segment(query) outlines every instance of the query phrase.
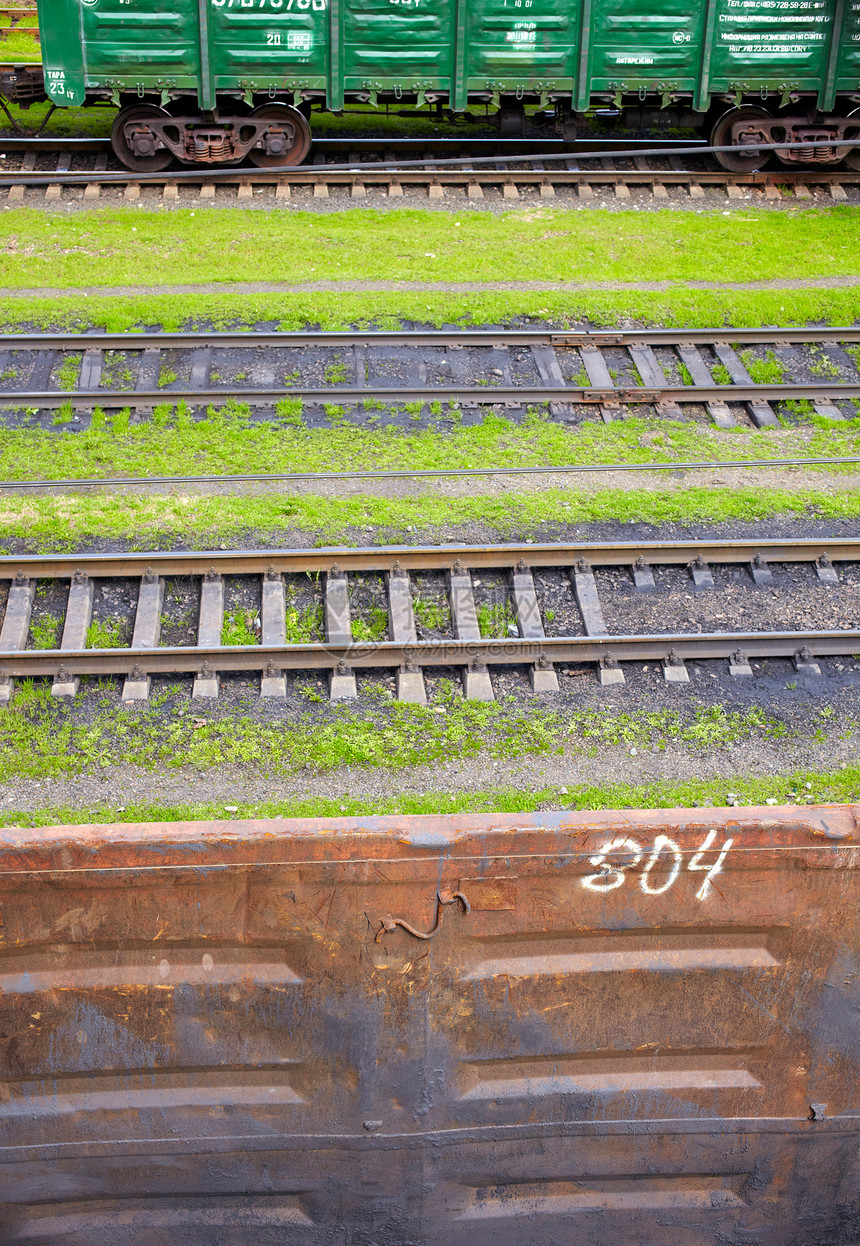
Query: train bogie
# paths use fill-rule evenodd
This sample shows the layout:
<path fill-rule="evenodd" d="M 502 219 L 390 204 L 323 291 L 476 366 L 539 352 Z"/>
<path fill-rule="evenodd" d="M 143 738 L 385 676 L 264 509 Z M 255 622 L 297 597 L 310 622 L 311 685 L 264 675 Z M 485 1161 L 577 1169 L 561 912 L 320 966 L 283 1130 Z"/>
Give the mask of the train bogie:
<path fill-rule="evenodd" d="M 339 111 L 347 103 L 432 105 L 459 113 L 483 105 L 497 116 L 502 132 L 515 132 L 528 102 L 554 108 L 562 131 L 574 132 L 577 117 L 602 104 L 624 109 L 629 117 L 697 125 L 720 145 L 745 149 L 723 155 L 727 167 L 750 169 L 770 158 L 757 143 L 815 143 L 780 155 L 786 163 L 858 161 L 850 142 L 860 140 L 860 4 L 853 0 L 659 0 L 648 7 L 636 0 L 415 0 L 178 0 L 167 10 L 155 0 L 38 0 L 47 97 L 60 106 L 110 99 L 124 110 L 115 127 L 116 152 L 131 167 L 150 168 L 170 159 L 215 164 L 249 159 L 264 165 L 295 163 L 305 157 L 310 137 L 306 118 L 313 107 Z"/>

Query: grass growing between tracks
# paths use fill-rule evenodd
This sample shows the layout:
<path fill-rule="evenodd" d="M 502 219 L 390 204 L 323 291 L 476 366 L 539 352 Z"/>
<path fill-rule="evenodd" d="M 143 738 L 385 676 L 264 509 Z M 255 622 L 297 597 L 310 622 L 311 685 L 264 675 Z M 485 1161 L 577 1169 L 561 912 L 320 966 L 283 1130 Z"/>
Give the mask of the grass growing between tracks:
<path fill-rule="evenodd" d="M 497 282 L 502 274 L 505 282 L 656 282 L 685 288 L 691 282 L 797 281 L 860 274 L 860 254 L 852 241 L 860 215 L 853 207 L 775 212 L 756 211 L 686 213 L 590 212 L 539 207 L 503 213 L 438 212 L 413 209 L 328 212 L 163 210 L 108 207 L 62 215 L 26 208 L 6 210 L 0 218 L 0 245 L 5 244 L 2 281 L 6 289 L 41 287 L 158 286 L 197 283 L 228 285 L 238 282 L 289 283 L 331 281 Z M 794 293 L 782 298 L 787 313 L 793 313 Z"/>
<path fill-rule="evenodd" d="M 844 457 L 860 455 L 860 418 L 837 424 L 814 415 L 806 425 L 765 430 L 708 428 L 695 423 L 634 416 L 607 426 L 596 422 L 570 427 L 551 420 L 545 412 L 535 410 L 521 423 L 488 412 L 479 424 L 457 425 L 458 413 L 440 416 L 438 426 L 413 431 L 400 425 L 368 426 L 345 421 L 331 428 L 306 429 L 299 424 L 250 423 L 249 408 L 234 404 L 210 410 L 206 419 L 191 421 L 186 408 L 165 403 L 150 422 L 129 424 L 127 411 L 107 419 L 100 411 L 84 431 L 32 429 L 0 429 L 0 480 L 23 480 L 171 475 L 511 467 L 694 461 L 722 461 L 798 457 Z M 848 464 L 839 471 L 857 471 Z"/>
<path fill-rule="evenodd" d="M 34 552 L 73 550 L 104 539 L 128 542 L 137 550 L 182 545 L 205 549 L 217 541 L 233 548 L 287 544 L 388 543 L 400 541 L 470 539 L 478 530 L 482 538 L 504 540 L 529 536 L 553 541 L 570 533 L 571 525 L 612 522 L 645 523 L 755 522 L 774 517 L 841 519 L 860 519 L 860 491 L 752 487 L 744 488 L 695 488 L 658 486 L 651 489 L 582 491 L 551 489 L 538 492 L 450 498 L 431 493 L 404 498 L 294 496 L 238 497 L 155 496 L 6 498 L 0 504 L 0 550 L 12 552 L 12 541 Z"/>
<path fill-rule="evenodd" d="M 448 293 L 429 288 L 418 292 L 331 291 L 254 293 L 248 290 L 200 293 L 186 291 L 169 294 L 38 296 L 0 298 L 0 330 L 11 332 L 27 330 L 130 332 L 158 326 L 166 331 L 202 328 L 242 330 L 247 327 L 275 327 L 283 330 L 373 328 L 397 330 L 406 323 L 420 327 L 547 324 L 564 329 L 583 327 L 627 327 L 633 322 L 648 326 L 702 328 L 724 326 L 745 328 L 769 325 L 852 324 L 860 317 L 860 288 L 753 290 L 692 290 L 680 283 L 660 292 L 528 290 Z"/>
<path fill-rule="evenodd" d="M 681 783 L 581 785 L 570 787 L 547 787 L 530 791 L 500 788 L 487 791 L 427 792 L 373 800 L 355 798 L 345 793 L 341 798 L 290 799 L 253 802 L 237 799 L 235 804 L 209 802 L 169 805 L 150 803 L 119 805 L 108 803 L 86 807 L 63 805 L 47 806 L 38 810 L 10 809 L 0 814 L 0 827 L 37 827 L 66 824 L 160 822 L 286 818 L 346 818 L 368 816 L 446 815 L 468 813 L 527 813 L 545 810 L 591 810 L 681 808 L 739 806 L 852 803 L 860 801 L 860 765 L 834 771 L 800 770 L 761 779 L 745 775 L 730 779 L 693 780 Z"/>
<path fill-rule="evenodd" d="M 623 752 L 680 750 L 692 757 L 740 744 L 753 748 L 793 738 L 824 740 L 838 732 L 840 738 L 855 738 L 860 724 L 853 714 L 834 728 L 829 704 L 804 716 L 802 729 L 761 708 L 732 709 L 717 705 L 616 713 L 595 709 L 548 709 L 535 698 L 511 698 L 489 703 L 465 701 L 452 681 L 439 679 L 431 705 L 424 707 L 401 704 L 379 685 L 368 685 L 357 702 L 332 706 L 310 690 L 305 711 L 294 712 L 289 722 L 250 713 L 258 698 L 249 696 L 227 705 L 204 706 L 190 700 L 190 684 L 165 686 L 148 704 L 128 708 L 119 701 L 119 683 L 82 681 L 82 691 L 70 703 L 50 697 L 50 682 L 23 681 L 0 720 L 0 772 L 7 781 L 15 777 L 43 779 L 91 773 L 125 763 L 145 770 L 210 772 L 228 767 L 249 767 L 256 776 L 328 775 L 347 765 L 402 773 L 415 766 L 477 758 L 502 762 L 531 757 L 596 756 L 600 750 L 617 748 Z"/>

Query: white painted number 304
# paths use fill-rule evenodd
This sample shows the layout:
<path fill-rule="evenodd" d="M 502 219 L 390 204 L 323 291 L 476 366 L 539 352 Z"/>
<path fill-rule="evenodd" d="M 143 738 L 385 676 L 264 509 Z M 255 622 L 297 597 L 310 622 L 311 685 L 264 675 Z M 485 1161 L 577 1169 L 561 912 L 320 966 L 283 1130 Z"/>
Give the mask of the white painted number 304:
<path fill-rule="evenodd" d="M 608 892 L 624 885 L 626 873 L 642 865 L 639 883 L 642 891 L 649 895 L 659 895 L 668 891 L 676 881 L 684 866 L 684 856 L 678 844 L 668 836 L 660 835 L 655 838 L 651 853 L 645 858 L 646 849 L 631 838 L 618 838 L 604 844 L 597 854 L 589 858 L 589 862 L 598 872 L 582 879 L 582 885 L 593 891 Z M 690 858 L 687 870 L 706 874 L 696 894 L 697 901 L 705 900 L 711 891 L 712 879 L 721 872 L 723 864 L 733 843 L 733 839 L 727 839 L 719 850 L 713 849 L 717 831 L 710 830 L 698 851 Z M 623 855 L 623 860 L 614 865 L 609 858 L 614 854 Z M 652 872 L 660 867 L 659 881 L 652 878 Z M 713 851 L 716 855 L 705 859 Z"/>

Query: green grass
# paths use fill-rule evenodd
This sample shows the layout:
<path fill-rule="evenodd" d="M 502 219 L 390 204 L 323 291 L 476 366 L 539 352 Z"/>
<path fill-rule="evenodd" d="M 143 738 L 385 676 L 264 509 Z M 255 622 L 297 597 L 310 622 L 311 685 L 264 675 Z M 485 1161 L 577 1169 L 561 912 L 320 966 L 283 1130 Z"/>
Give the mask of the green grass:
<path fill-rule="evenodd" d="M 703 751 L 743 743 L 753 751 L 764 742 L 776 743 L 796 735 L 779 716 L 759 708 L 736 712 L 719 705 L 692 709 L 613 714 L 596 710 L 547 710 L 535 699 L 482 703 L 461 700 L 450 681 L 438 681 L 434 704 L 424 707 L 401 704 L 376 686 L 351 705 L 312 704 L 289 722 L 258 721 L 233 708 L 192 706 L 187 689 L 160 694 L 153 703 L 130 710 L 121 704 L 119 684 L 96 687 L 97 705 L 93 706 L 92 681 L 82 681 L 82 692 L 69 704 L 51 698 L 49 682 L 23 681 L 0 719 L 0 769 L 7 780 L 17 776 L 45 778 L 119 764 L 166 770 L 250 766 L 256 774 L 292 775 L 306 769 L 327 774 L 349 764 L 400 772 L 408 767 L 459 758 L 512 759 L 530 756 L 587 755 L 605 747 L 662 751 L 670 747 L 698 756 Z M 827 712 L 810 715 L 803 739 L 822 740 L 832 728 Z M 856 735 L 858 723 L 840 726 L 842 737 Z M 77 712 L 88 688 L 89 712 Z"/>
<path fill-rule="evenodd" d="M 388 613 L 383 607 L 373 607 L 369 612 L 369 618 L 353 617 L 351 625 L 353 639 L 360 642 L 375 643 L 387 638 L 388 618 Z"/>
<path fill-rule="evenodd" d="M 34 648 L 38 650 L 48 650 L 57 648 L 60 627 L 62 620 L 58 617 L 47 614 L 38 620 L 31 620 L 30 631 Z"/>
<path fill-rule="evenodd" d="M 92 649 L 100 649 L 120 647 L 123 628 L 123 621 L 118 619 L 109 619 L 101 621 L 93 620 L 87 629 L 84 647 Z"/>
<path fill-rule="evenodd" d="M 131 539 L 137 548 L 156 548 L 179 541 L 208 549 L 216 539 L 239 545 L 251 540 L 280 541 L 287 530 L 312 545 L 354 540 L 356 533 L 376 529 L 375 541 L 398 541 L 414 532 L 427 539 L 448 539 L 453 526 L 477 524 L 499 541 L 529 533 L 551 539 L 557 525 L 612 522 L 683 523 L 738 521 L 754 522 L 774 516 L 833 519 L 860 519 L 860 491 L 763 487 L 673 488 L 660 485 L 652 489 L 580 491 L 551 489 L 545 491 L 452 499 L 431 493 L 400 499 L 383 499 L 359 495 L 336 498 L 312 496 L 188 497 L 68 497 L 8 498 L 0 511 L 0 531 L 7 540 L 17 539 L 33 551 L 72 549 L 97 539 Z"/>
<path fill-rule="evenodd" d="M 681 287 L 692 280 L 749 281 L 837 276 L 860 273 L 860 257 L 850 241 L 860 216 L 852 206 L 782 212 L 761 211 L 682 213 L 585 212 L 548 208 L 503 213 L 444 213 L 414 209 L 345 211 L 328 213 L 236 211 L 226 212 L 159 211 L 106 205 L 96 210 L 63 215 L 23 207 L 2 213 L 0 243 L 13 236 L 27 237 L 27 249 L 4 254 L 4 287 L 51 287 L 205 282 L 338 280 L 376 280 L 381 272 L 394 272 L 400 281 L 499 281 L 593 281 L 666 280 Z"/>
<path fill-rule="evenodd" d="M 322 604 L 318 602 L 313 603 L 303 608 L 299 608 L 288 600 L 286 612 L 286 644 L 301 644 L 320 643 L 324 638 L 324 613 Z"/>
<path fill-rule="evenodd" d="M 344 383 L 347 379 L 347 366 L 339 360 L 326 365 L 324 376 L 325 385 L 334 385 Z"/>
<path fill-rule="evenodd" d="M 227 814 L 224 803 L 204 802 L 171 806 L 154 804 L 45 807 L 35 812 L 10 810 L 0 815 L 0 826 L 38 827 L 52 825 L 219 820 L 228 817 L 235 819 L 295 818 L 304 820 L 325 817 L 337 820 L 365 816 L 452 815 L 467 813 L 527 813 L 548 810 L 668 809 L 727 805 L 727 793 L 734 792 L 738 806 L 760 806 L 771 800 L 782 806 L 805 802 L 810 795 L 816 803 L 850 803 L 860 801 L 860 766 L 833 771 L 793 771 L 784 775 L 762 778 L 746 776 L 675 783 L 576 785 L 566 790 L 551 786 L 531 791 L 501 787 L 483 791 L 429 792 L 363 801 L 350 796 L 250 803 L 238 795 L 229 802 L 237 809 Z"/>
<path fill-rule="evenodd" d="M 809 353 L 813 356 L 813 361 L 810 365 L 810 372 L 820 380 L 827 381 L 838 380 L 841 375 L 838 365 L 829 358 L 821 347 L 812 346 Z"/>
<path fill-rule="evenodd" d="M 112 332 L 134 331 L 157 323 L 167 331 L 216 328 L 231 329 L 250 324 L 274 323 L 283 329 L 371 327 L 399 328 L 404 319 L 426 326 L 504 324 L 535 320 L 561 328 L 580 327 L 585 320 L 599 327 L 623 327 L 631 318 L 647 325 L 676 327 L 757 327 L 768 324 L 853 323 L 858 313 L 858 291 L 851 289 L 752 291 L 689 290 L 680 284 L 666 292 L 564 291 L 496 291 L 453 294 L 435 291 L 366 292 L 274 293 L 235 292 L 227 284 L 223 293 L 199 294 L 184 292 L 111 297 L 92 294 L 87 298 L 54 296 L 25 298 L 14 296 L 0 299 L 0 328 L 10 332 L 24 326 L 47 330 L 81 331 L 93 327 Z"/>
<path fill-rule="evenodd" d="M 33 64 L 41 62 L 41 48 L 39 43 L 33 36 L 12 30 L 9 35 L 0 42 L 0 62 L 18 64 Z M 24 125 L 29 120 L 25 112 L 24 117 Z M 10 25 L 8 17 L 3 24 Z M 35 24 L 35 9 L 32 22 Z M 8 125 L 4 114 L 3 122 Z"/>
<path fill-rule="evenodd" d="M 209 409 L 206 418 L 193 421 L 185 404 L 159 403 L 151 421 L 130 424 L 127 411 L 108 417 L 99 410 L 87 429 L 59 434 L 39 428 L 0 429 L 0 475 L 3 479 L 80 478 L 120 475 L 145 477 L 166 474 L 234 474 L 280 472 L 550 466 L 582 464 L 741 460 L 750 458 L 835 457 L 860 455 L 860 419 L 834 424 L 815 416 L 810 406 L 806 426 L 759 430 L 743 427 L 727 430 L 679 421 L 634 416 L 607 426 L 597 420 L 570 428 L 536 412 L 520 423 L 488 411 L 480 424 L 463 426 L 443 411 L 437 417 L 439 426 L 422 429 L 359 426 L 346 416 L 332 428 L 305 429 L 300 406 L 283 399 L 277 409 L 278 421 L 250 424 L 247 407 L 237 403 Z"/>
<path fill-rule="evenodd" d="M 57 372 L 57 379 L 59 388 L 64 391 L 72 391 L 77 388 L 82 358 L 81 354 L 74 354 L 65 357 Z"/>
<path fill-rule="evenodd" d="M 509 636 L 511 627 L 516 627 L 515 615 L 511 604 L 507 601 L 491 603 L 482 603 L 477 605 L 476 609 L 479 628 L 482 638 L 503 638 Z"/>
<path fill-rule="evenodd" d="M 259 612 L 253 609 L 236 609 L 225 614 L 221 636 L 222 645 L 239 646 L 255 645 L 259 642 Z"/>
<path fill-rule="evenodd" d="M 764 359 L 756 359 L 752 350 L 740 351 L 741 359 L 755 384 L 780 384 L 784 381 L 785 369 L 772 350 L 767 350 Z"/>
<path fill-rule="evenodd" d="M 451 621 L 450 609 L 445 598 L 434 598 L 422 596 L 420 589 L 413 589 L 413 595 L 412 602 L 414 614 L 418 623 L 433 631 L 442 632 L 448 627 Z"/>

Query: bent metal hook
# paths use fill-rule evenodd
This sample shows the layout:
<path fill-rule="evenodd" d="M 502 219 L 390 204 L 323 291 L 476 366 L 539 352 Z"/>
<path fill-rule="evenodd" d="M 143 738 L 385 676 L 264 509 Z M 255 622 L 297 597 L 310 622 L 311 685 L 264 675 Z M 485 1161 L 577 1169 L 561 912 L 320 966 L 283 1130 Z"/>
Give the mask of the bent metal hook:
<path fill-rule="evenodd" d="M 439 890 L 436 896 L 436 912 L 434 925 L 428 932 L 422 932 L 417 930 L 404 920 L 387 916 L 382 919 L 380 928 L 375 937 L 375 942 L 379 943 L 384 934 L 393 932 L 398 926 L 418 939 L 425 940 L 432 939 L 441 927 L 443 907 L 460 901 L 465 915 L 471 911 L 471 906 L 465 894 L 460 891 Z"/>

